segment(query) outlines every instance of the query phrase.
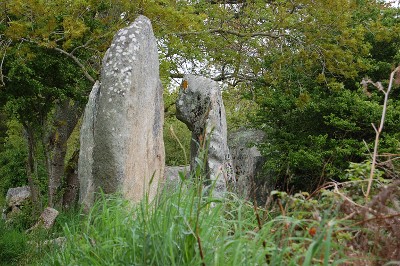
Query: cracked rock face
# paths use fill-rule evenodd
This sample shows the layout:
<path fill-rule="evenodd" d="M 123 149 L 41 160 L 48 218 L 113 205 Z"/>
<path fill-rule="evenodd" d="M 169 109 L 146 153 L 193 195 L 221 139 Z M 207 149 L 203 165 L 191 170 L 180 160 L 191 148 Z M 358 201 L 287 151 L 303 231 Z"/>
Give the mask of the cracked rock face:
<path fill-rule="evenodd" d="M 192 75 L 185 75 L 176 103 L 177 111 L 177 118 L 186 124 L 188 128 L 192 131 L 191 154 L 191 172 L 196 168 L 196 159 L 199 154 L 199 146 L 203 146 L 204 141 L 207 141 L 208 147 L 208 155 L 205 164 L 205 172 L 210 180 L 215 183 L 214 196 L 221 196 L 226 191 L 227 183 L 235 181 L 230 153 L 227 143 L 227 128 L 225 112 L 220 90 L 218 83 L 210 79 Z"/>
<path fill-rule="evenodd" d="M 147 192 L 150 199 L 154 197 L 157 189 L 159 179 L 163 177 L 164 167 L 164 147 L 162 130 L 164 117 L 162 96 L 163 90 L 159 76 L 159 66 L 157 46 L 149 19 L 140 15 L 131 25 L 118 31 L 103 59 L 100 82 L 97 90 L 95 85 L 92 92 L 93 97 L 92 106 L 85 110 L 85 118 L 90 117 L 83 123 L 82 127 L 87 129 L 85 134 L 92 134 L 86 139 L 87 145 L 81 142 L 81 153 L 89 153 L 85 163 L 80 161 L 79 168 L 81 187 L 80 201 L 89 207 L 93 201 L 93 192 L 97 192 L 101 189 L 105 193 L 121 192 L 128 199 L 134 202 L 140 201 Z"/>

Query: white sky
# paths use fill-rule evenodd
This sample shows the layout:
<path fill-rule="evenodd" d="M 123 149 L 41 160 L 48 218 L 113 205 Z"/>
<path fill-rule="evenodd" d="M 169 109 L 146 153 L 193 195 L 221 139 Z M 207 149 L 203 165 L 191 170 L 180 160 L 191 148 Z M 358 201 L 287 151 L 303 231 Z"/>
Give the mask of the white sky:
<path fill-rule="evenodd" d="M 386 1 L 384 2 L 391 3 L 392 6 L 395 7 L 400 7 L 400 2 L 399 4 L 400 0 L 384 0 Z"/>

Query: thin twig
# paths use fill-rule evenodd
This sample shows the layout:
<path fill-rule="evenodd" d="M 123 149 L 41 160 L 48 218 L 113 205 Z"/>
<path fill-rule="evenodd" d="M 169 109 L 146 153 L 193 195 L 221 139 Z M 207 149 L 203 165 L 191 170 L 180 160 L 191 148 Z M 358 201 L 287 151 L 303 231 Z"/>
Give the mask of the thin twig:
<path fill-rule="evenodd" d="M 350 227 L 351 227 L 362 224 L 375 220 L 382 219 L 382 220 L 387 219 L 393 218 L 399 216 L 400 216 L 400 213 L 395 213 L 397 214 L 393 214 L 384 216 L 379 216 L 371 218 L 361 221 L 358 222 L 351 225 Z"/>
<path fill-rule="evenodd" d="M 277 202 L 279 207 L 283 217 L 284 215 L 285 217 L 286 213 L 284 209 L 280 200 L 281 199 L 277 199 Z"/>
<path fill-rule="evenodd" d="M 368 184 L 367 191 L 365 194 L 365 198 L 368 199 L 370 192 L 373 179 L 376 165 L 376 161 L 378 153 L 379 139 L 382 132 L 385 120 L 387 108 L 389 94 L 392 88 L 395 73 L 396 74 L 399 70 L 400 72 L 400 66 L 399 66 L 393 70 L 390 75 L 389 85 L 386 91 L 384 89 L 381 83 L 379 82 L 374 83 L 370 79 L 366 80 L 363 80 L 362 85 L 366 88 L 368 84 L 372 84 L 374 86 L 380 91 L 384 93 L 384 102 L 383 107 L 380 124 L 378 129 L 376 128 L 374 124 L 372 124 L 373 127 L 376 133 L 375 141 L 374 146 L 374 150 L 372 159 L 371 170 Z"/>
<path fill-rule="evenodd" d="M 201 265 L 203 266 L 207 266 L 206 265 L 204 261 L 204 255 L 202 247 L 201 241 L 198 230 L 198 226 L 196 226 L 196 237 L 199 249 L 200 256 L 202 261 Z"/>
<path fill-rule="evenodd" d="M 285 36 L 285 34 L 278 34 L 270 32 L 255 32 L 245 33 L 231 30 L 217 29 L 209 29 L 209 30 L 193 32 L 177 32 L 169 34 L 167 35 L 176 35 L 180 36 L 191 35 L 197 35 L 213 33 L 223 34 L 227 34 L 232 35 L 243 38 L 246 37 L 254 38 L 255 37 L 269 37 L 275 39 Z"/>

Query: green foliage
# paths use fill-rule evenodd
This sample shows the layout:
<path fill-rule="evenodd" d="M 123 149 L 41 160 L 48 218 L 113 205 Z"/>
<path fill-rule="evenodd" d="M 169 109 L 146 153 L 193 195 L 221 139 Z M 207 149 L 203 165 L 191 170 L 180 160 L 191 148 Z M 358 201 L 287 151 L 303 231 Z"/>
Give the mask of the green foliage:
<path fill-rule="evenodd" d="M 26 170 L 27 166 L 27 149 L 26 140 L 23 134 L 24 130 L 21 124 L 15 120 L 12 119 L 8 121 L 5 141 L 4 146 L 4 150 L 0 151 L 0 204 L 2 204 L 8 189 L 14 187 L 27 185 L 28 183 Z M 40 145 L 38 148 L 38 156 L 35 165 L 36 172 L 34 177 L 34 181 L 42 194 L 47 190 L 47 176 L 43 154 Z"/>
<path fill-rule="evenodd" d="M 171 166 L 176 166 L 185 165 L 189 164 L 190 160 L 190 150 L 191 132 L 187 129 L 186 125 L 179 121 L 175 118 L 166 119 L 164 127 L 164 141 L 166 157 L 166 165 Z M 181 143 L 183 147 L 180 146 L 179 142 Z"/>
<path fill-rule="evenodd" d="M 47 49 L 43 49 L 30 45 L 24 45 L 14 52 L 13 58 L 5 64 L 5 73 L 8 78 L 7 86 L 2 90 L 6 97 L 6 110 L 22 121 L 26 121 L 38 126 L 43 124 L 48 115 L 58 101 L 69 98 L 79 101 L 83 99 L 85 90 L 88 85 L 86 81 L 82 79 L 79 68 L 71 61 L 67 58 L 61 57 L 54 51 Z"/>
<path fill-rule="evenodd" d="M 164 133 L 164 141 L 166 160 L 165 158 L 166 165 L 171 166 L 187 165 L 190 161 L 190 150 L 191 132 L 187 128 L 185 124 L 180 121 L 176 119 L 175 114 L 176 113 L 175 102 L 177 98 L 177 91 L 172 92 L 164 91 L 165 117 L 163 135 Z"/>
<path fill-rule="evenodd" d="M 27 153 L 25 141 L 22 135 L 22 126 L 15 121 L 12 120 L 8 122 L 8 130 L 6 130 L 6 136 L 4 145 L 3 149 L 0 149 L 0 205 L 2 205 L 3 201 L 2 199 L 4 198 L 8 188 L 24 185 L 26 185 L 26 159 Z"/>
<path fill-rule="evenodd" d="M 265 130 L 269 139 L 262 147 L 263 152 L 268 159 L 265 168 L 269 176 L 275 177 L 280 189 L 311 190 L 322 184 L 329 179 L 346 178 L 345 171 L 348 167 L 349 162 L 361 162 L 368 158 L 368 150 L 371 150 L 376 135 L 370 123 L 379 124 L 382 107 L 383 95 L 376 91 L 363 91 L 358 84 L 365 75 L 382 77 L 381 71 L 394 64 L 396 55 L 399 50 L 398 34 L 393 34 L 399 30 L 397 24 L 389 24 L 386 17 L 378 12 L 369 13 L 370 23 L 375 31 L 365 31 L 366 23 L 360 16 L 365 16 L 365 8 L 377 11 L 375 6 L 354 4 L 347 10 L 334 9 L 344 13 L 337 16 L 343 20 L 336 27 L 344 27 L 322 33 L 317 33 L 308 28 L 311 24 L 301 29 L 306 36 L 310 34 L 315 37 L 320 34 L 327 36 L 305 44 L 320 47 L 327 53 L 322 59 L 314 55 L 315 50 L 294 50 L 290 47 L 283 47 L 281 56 L 275 53 L 265 56 L 265 67 L 274 70 L 279 62 L 279 72 L 272 76 L 266 75 L 255 82 L 256 90 L 256 99 L 260 108 L 253 121 L 255 125 Z M 380 147 L 381 152 L 396 153 L 399 146 L 398 132 L 400 128 L 397 122 L 400 115 L 400 106 L 398 100 L 391 100 L 389 105 L 385 135 Z M 349 23 L 353 28 L 355 46 L 349 44 L 341 45 L 341 38 L 347 34 L 343 23 Z M 386 48 L 384 56 L 378 55 L 378 51 L 383 44 Z M 395 89 L 390 99 L 397 99 L 399 91 Z M 390 31 L 389 27 L 393 33 L 380 37 L 381 31 Z M 323 12 L 316 11 L 318 18 L 322 18 Z M 308 10 L 304 8 L 304 13 L 315 9 Z M 337 40 L 336 45 L 330 42 Z M 386 72 L 386 80 L 390 72 Z M 322 29 L 326 26 L 318 25 Z"/>
<path fill-rule="evenodd" d="M 24 204 L 23 206 L 19 206 L 20 211 L 13 213 L 13 212 L 8 215 L 7 219 L 7 226 L 13 230 L 18 230 L 22 232 L 26 231 L 27 230 L 33 226 L 36 222 L 37 217 L 35 217 L 32 213 L 32 202 L 28 199 Z"/>
<path fill-rule="evenodd" d="M 367 180 L 371 171 L 371 161 L 365 161 L 361 163 L 355 163 L 351 162 L 348 169 L 346 169 L 346 179 L 352 181 Z M 383 178 L 384 172 L 384 171 L 377 169 L 375 169 L 374 179 L 375 178 L 381 182 L 390 181 Z"/>
<path fill-rule="evenodd" d="M 0 152 L 2 152 L 4 148 L 6 133 L 7 127 L 6 123 L 7 121 L 6 116 L 4 112 L 0 110 Z"/>
<path fill-rule="evenodd" d="M 26 185 L 26 159 L 27 153 L 25 141 L 22 135 L 22 129 L 20 124 L 12 120 L 7 123 L 8 130 L 5 131 L 6 135 L 4 145 L 1 147 L 0 152 L 0 206 L 2 206 L 5 200 L 6 193 L 9 188 L 19 186 Z"/>
<path fill-rule="evenodd" d="M 6 225 L 4 220 L 0 218 L 0 265 L 13 265 L 17 265 L 18 260 L 23 256 L 27 246 L 27 238 L 25 234 L 18 229 L 10 228 L 10 226 Z"/>
<path fill-rule="evenodd" d="M 203 183 L 195 181 L 202 179 L 198 176 L 193 183 L 183 178 L 175 190 L 166 190 L 152 203 L 145 201 L 133 206 L 118 196 L 102 196 L 87 216 L 79 222 L 69 223 L 63 227 L 68 240 L 63 249 L 52 251 L 42 263 L 54 265 L 72 265 L 77 263 L 81 265 L 127 264 L 152 265 L 189 265 L 205 263 L 207 265 L 261 265 L 267 261 L 272 265 L 310 265 L 316 261 L 346 261 L 343 244 L 346 234 L 339 231 L 342 225 L 336 218 L 338 205 L 336 197 L 330 197 L 324 200 L 325 205 L 317 206 L 314 201 L 307 200 L 302 195 L 292 198 L 283 193 L 280 197 L 281 201 L 285 206 L 286 214 L 282 214 L 275 208 L 268 214 L 260 209 L 256 211 L 261 218 L 261 227 L 257 224 L 257 216 L 252 205 L 232 195 L 225 200 L 210 198 L 201 188 Z M 319 212 L 321 206 L 321 220 L 314 220 L 312 211 Z M 317 228 L 311 235 L 308 230 L 313 227 Z"/>

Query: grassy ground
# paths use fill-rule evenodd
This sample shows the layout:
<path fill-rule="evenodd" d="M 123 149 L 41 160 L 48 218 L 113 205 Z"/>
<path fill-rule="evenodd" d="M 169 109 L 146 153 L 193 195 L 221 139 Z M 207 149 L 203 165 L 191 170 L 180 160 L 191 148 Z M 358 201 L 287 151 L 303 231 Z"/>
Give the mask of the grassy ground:
<path fill-rule="evenodd" d="M 346 223 L 337 219 L 338 206 L 334 201 L 328 202 L 323 211 L 315 209 L 315 214 L 311 210 L 315 202 L 305 200 L 304 195 L 289 198 L 283 193 L 277 193 L 277 203 L 268 212 L 232 195 L 223 200 L 215 199 L 204 195 L 200 185 L 184 180 L 176 190 L 163 193 L 155 202 L 149 203 L 145 201 L 138 205 L 134 206 L 117 196 L 103 196 L 96 204 L 89 214 L 76 223 L 68 223 L 64 225 L 64 233 L 68 240 L 61 250 L 53 250 L 41 263 L 51 265 L 266 265 L 339 265 L 352 260 L 346 256 L 346 240 L 351 236 L 349 231 L 341 232 Z"/>
<path fill-rule="evenodd" d="M 185 179 L 182 174 L 181 181 L 176 186 L 164 188 L 157 198 L 151 202 L 146 199 L 134 206 L 118 195 L 99 195 L 99 199 L 87 215 L 77 211 L 61 214 L 53 231 L 38 231 L 27 234 L 23 230 L 0 223 L 0 265 L 236 265 L 394 265 L 399 257 L 400 233 L 398 229 L 400 224 L 399 211 L 394 212 L 400 197 L 400 181 L 384 184 L 367 203 L 363 202 L 361 185 L 357 182 L 337 183 L 328 184 L 313 195 L 302 193 L 291 195 L 281 192 L 272 192 L 269 197 L 265 206 L 259 207 L 232 194 L 223 199 L 217 199 L 210 196 L 204 191 L 201 176 Z M 43 244 L 45 239 L 54 239 L 61 236 L 67 238 L 62 246 Z"/>

